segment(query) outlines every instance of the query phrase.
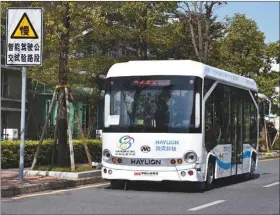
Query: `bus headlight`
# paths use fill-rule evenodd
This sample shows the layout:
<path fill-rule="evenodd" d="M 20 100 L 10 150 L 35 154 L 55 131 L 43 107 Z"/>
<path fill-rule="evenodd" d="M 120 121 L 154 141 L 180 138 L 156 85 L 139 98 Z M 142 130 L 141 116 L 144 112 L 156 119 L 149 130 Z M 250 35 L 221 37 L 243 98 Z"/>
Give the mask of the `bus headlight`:
<path fill-rule="evenodd" d="M 103 159 L 107 161 L 108 160 L 111 158 L 111 152 L 107 149 L 104 150 L 102 156 L 103 154 Z"/>
<path fill-rule="evenodd" d="M 197 154 L 195 152 L 191 151 L 189 152 L 187 152 L 184 156 L 184 160 L 188 163 L 195 163 L 197 160 Z"/>

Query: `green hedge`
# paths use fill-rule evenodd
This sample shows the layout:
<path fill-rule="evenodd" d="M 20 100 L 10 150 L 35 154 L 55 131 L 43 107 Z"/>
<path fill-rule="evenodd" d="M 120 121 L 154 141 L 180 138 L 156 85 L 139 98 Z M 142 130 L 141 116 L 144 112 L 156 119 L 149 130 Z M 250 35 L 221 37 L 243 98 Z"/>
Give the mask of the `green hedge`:
<path fill-rule="evenodd" d="M 280 149 L 280 138 L 279 136 L 275 143 L 273 147 L 275 149 Z"/>
<path fill-rule="evenodd" d="M 6 141 L 1 141 L 1 168 L 19 168 L 20 146 L 20 141 L 8 141 L 4 140 Z M 45 140 L 40 148 L 40 151 L 37 162 L 37 165 L 48 165 L 51 163 L 52 145 L 52 140 L 48 139 Z M 30 167 L 32 163 L 39 141 L 35 141 L 25 140 L 25 159 L 24 161 L 25 167 Z M 75 163 L 87 163 L 87 158 L 82 140 L 73 140 L 74 151 L 75 159 Z M 102 152 L 102 145 L 100 140 L 87 140 L 88 147 L 93 161 L 100 161 Z M 69 149 L 68 152 L 69 154 Z"/>

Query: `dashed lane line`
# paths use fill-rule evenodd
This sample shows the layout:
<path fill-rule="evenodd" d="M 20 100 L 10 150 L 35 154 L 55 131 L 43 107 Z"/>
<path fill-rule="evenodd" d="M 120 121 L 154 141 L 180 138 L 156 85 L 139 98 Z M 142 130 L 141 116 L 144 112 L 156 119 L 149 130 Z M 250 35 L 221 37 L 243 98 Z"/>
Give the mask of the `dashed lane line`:
<path fill-rule="evenodd" d="M 195 211 L 208 207 L 218 204 L 219 204 L 226 201 L 227 200 L 218 200 L 216 201 L 202 205 L 189 209 L 189 211 Z"/>
<path fill-rule="evenodd" d="M 279 184 L 279 182 L 277 182 L 263 186 L 264 188 L 268 188 Z"/>

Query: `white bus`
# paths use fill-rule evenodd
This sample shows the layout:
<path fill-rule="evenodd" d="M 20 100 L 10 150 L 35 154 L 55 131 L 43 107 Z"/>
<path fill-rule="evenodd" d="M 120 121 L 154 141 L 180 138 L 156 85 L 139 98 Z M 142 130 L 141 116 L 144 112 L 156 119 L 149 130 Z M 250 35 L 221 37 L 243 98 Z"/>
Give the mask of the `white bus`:
<path fill-rule="evenodd" d="M 115 64 L 109 69 L 106 79 L 102 157 L 102 178 L 111 181 L 111 188 L 125 187 L 127 181 L 172 181 L 201 182 L 203 189 L 210 189 L 215 179 L 241 174 L 251 177 L 257 169 L 258 159 L 258 144 L 259 128 L 258 123 L 259 117 L 257 99 L 257 86 L 254 80 L 240 76 L 197 62 L 189 60 L 168 60 L 164 61 L 133 61 Z"/>

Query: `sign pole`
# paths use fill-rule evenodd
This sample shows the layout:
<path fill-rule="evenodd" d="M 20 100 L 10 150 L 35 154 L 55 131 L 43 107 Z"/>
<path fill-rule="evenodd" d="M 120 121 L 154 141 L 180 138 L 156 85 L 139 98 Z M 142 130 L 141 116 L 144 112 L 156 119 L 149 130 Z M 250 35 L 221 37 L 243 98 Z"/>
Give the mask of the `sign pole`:
<path fill-rule="evenodd" d="M 22 67 L 22 85 L 21 104 L 21 131 L 20 136 L 21 134 L 20 145 L 20 154 L 19 173 L 19 177 L 20 183 L 23 183 L 24 179 L 24 150 L 25 132 L 25 123 L 26 97 L 26 79 L 27 71 L 26 67 Z"/>
<path fill-rule="evenodd" d="M 27 66 L 42 66 L 43 35 L 43 19 L 42 8 L 29 8 L 15 7 L 9 8 L 7 8 L 6 31 L 6 65 L 11 66 L 22 67 L 22 83 L 21 106 L 20 141 L 20 148 L 19 171 L 19 182 L 24 184 L 24 146 L 26 131 L 26 121 L 25 117 L 26 113 L 26 92 Z"/>

